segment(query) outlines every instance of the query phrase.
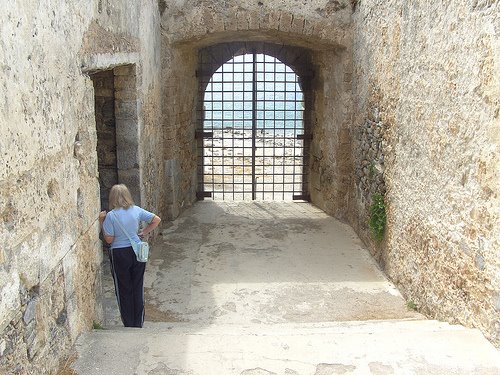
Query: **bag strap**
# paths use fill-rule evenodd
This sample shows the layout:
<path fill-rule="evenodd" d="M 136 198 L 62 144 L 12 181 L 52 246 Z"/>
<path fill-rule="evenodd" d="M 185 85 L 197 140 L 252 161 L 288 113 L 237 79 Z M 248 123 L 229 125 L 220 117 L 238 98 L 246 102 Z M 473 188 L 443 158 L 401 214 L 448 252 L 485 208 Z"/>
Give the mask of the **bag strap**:
<path fill-rule="evenodd" d="M 112 211 L 109 212 L 114 214 L 113 215 L 113 216 L 116 220 L 116 221 L 124 234 L 126 235 L 129 240 L 129 241 L 133 247 L 134 242 L 135 243 L 130 236 L 121 223 L 116 214 Z"/>

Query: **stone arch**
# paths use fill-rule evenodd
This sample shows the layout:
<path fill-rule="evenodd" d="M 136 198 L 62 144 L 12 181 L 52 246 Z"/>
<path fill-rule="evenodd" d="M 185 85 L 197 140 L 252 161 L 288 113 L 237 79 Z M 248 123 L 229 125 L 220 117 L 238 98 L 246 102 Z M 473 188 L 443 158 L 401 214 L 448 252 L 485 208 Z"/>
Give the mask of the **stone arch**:
<path fill-rule="evenodd" d="M 318 16 L 310 4 L 302 4 L 307 10 L 291 6 L 268 10 L 267 5 L 245 4 L 244 9 L 230 6 L 223 8 L 219 3 L 201 1 L 194 6 L 185 3 L 182 8 L 171 6 L 162 14 L 163 66 L 163 85 L 167 88 L 164 96 L 165 166 L 167 179 L 166 212 L 173 217 L 177 216 L 182 205 L 196 201 L 197 173 L 197 143 L 195 138 L 200 103 L 198 95 L 192 95 L 200 91 L 198 75 L 210 75 L 236 50 L 247 51 L 250 45 L 278 59 L 294 69 L 299 76 L 311 78 L 302 88 L 311 110 L 304 120 L 309 122 L 312 136 L 309 167 L 311 202 L 338 217 L 346 218 L 352 168 L 349 126 L 352 118 L 352 100 L 351 93 L 352 65 L 351 54 L 352 36 L 350 20 L 352 12 L 348 0 L 339 10 Z M 200 71 L 198 62 L 200 53 L 206 49 L 214 51 L 222 47 L 223 43 L 229 45 L 230 51 L 221 51 L 221 56 L 225 56 L 208 71 Z M 300 56 L 305 60 L 295 59 Z"/>
<path fill-rule="evenodd" d="M 250 41 L 246 42 L 239 42 L 221 43 L 200 49 L 200 60 L 213 62 L 210 64 L 205 63 L 203 67 L 197 72 L 197 76 L 201 78 L 200 82 L 208 82 L 210 78 L 217 69 L 234 57 L 255 51 L 258 54 L 265 54 L 276 58 L 289 67 L 296 73 L 299 78 L 299 83 L 303 91 L 307 90 L 308 80 L 314 76 L 311 59 L 311 54 L 308 49 L 299 47 L 294 47 L 266 42 L 254 42 Z M 204 90 L 203 86 L 200 90 Z"/>
<path fill-rule="evenodd" d="M 291 3 L 284 7 L 269 7 L 259 1 L 254 4 L 236 5 L 232 6 L 223 2 L 201 1 L 192 6 L 184 4 L 178 8 L 172 7 L 162 14 L 162 32 L 172 45 L 188 43 L 204 46 L 217 44 L 223 41 L 228 42 L 253 40 L 254 41 L 264 41 L 308 47 L 316 49 L 333 48 L 344 48 L 351 44 L 351 25 L 352 5 L 350 0 L 341 0 L 336 7 L 321 12 L 312 4 L 305 4 L 298 0 L 295 8 Z"/>

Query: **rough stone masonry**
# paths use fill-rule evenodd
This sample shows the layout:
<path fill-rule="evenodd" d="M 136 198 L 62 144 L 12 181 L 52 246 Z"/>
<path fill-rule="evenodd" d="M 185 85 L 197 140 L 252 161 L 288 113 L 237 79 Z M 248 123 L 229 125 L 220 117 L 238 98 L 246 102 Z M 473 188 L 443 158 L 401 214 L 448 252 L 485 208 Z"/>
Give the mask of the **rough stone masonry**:
<path fill-rule="evenodd" d="M 102 319 L 100 276 L 102 252 L 96 219 L 101 206 L 100 190 L 111 182 L 103 177 L 112 175 L 130 186 L 138 204 L 171 219 L 196 200 L 197 172 L 195 129 L 199 103 L 197 71 L 199 49 L 229 42 L 262 42 L 304 48 L 310 56 L 312 77 L 307 121 L 313 136 L 308 160 L 309 190 L 312 203 L 329 213 L 350 223 L 403 294 L 428 316 L 479 328 L 493 342 L 499 346 L 500 274 L 499 240 L 500 236 L 499 167 L 500 3 L 494 0 L 460 0 L 436 2 L 317 0 L 208 1 L 164 0 L 96 0 L 83 4 L 77 2 L 4 0 L 0 6 L 0 156 L 0 202 L 2 246 L 0 252 L 0 373 L 54 373 L 78 335 Z M 374 242 L 367 225 L 373 192 L 383 192 L 388 217 L 383 242 Z M 96 112 L 103 97 L 114 111 L 103 117 Z M 95 85 L 99 74 L 113 81 L 103 90 Z M 111 159 L 112 174 L 105 175 L 103 167 Z M 107 132 L 98 124 L 105 118 Z M 112 143 L 106 135 L 115 134 Z"/>

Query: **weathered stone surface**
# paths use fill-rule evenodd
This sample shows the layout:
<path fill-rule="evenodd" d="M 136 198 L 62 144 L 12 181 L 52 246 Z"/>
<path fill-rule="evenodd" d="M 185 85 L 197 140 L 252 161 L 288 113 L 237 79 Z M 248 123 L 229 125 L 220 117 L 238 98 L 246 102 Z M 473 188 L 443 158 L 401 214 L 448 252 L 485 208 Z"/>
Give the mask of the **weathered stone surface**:
<path fill-rule="evenodd" d="M 358 166 L 364 154 L 369 162 L 383 155 L 383 174 L 385 182 L 388 217 L 386 239 L 374 252 L 379 252 L 387 273 L 399 286 L 408 299 L 414 301 L 421 311 L 431 316 L 480 328 L 498 346 L 497 311 L 494 306 L 499 290 L 500 259 L 498 255 L 500 223 L 498 169 L 498 73 L 492 66 L 492 61 L 499 61 L 497 24 L 500 5 L 496 2 L 474 2 L 458 1 L 447 4 L 413 4 L 396 1 L 359 2 L 354 15 L 354 60 L 355 134 L 363 134 L 363 128 L 370 123 L 382 123 L 382 140 L 374 150 L 371 142 L 360 141 L 362 152 L 355 158 Z M 363 219 L 366 208 L 363 198 L 369 181 L 362 181 L 356 173 L 357 192 L 350 214 L 358 232 L 368 242 L 372 242 Z"/>
<path fill-rule="evenodd" d="M 23 316 L 23 320 L 25 324 L 29 324 L 34 319 L 36 311 L 37 301 L 38 300 L 34 299 L 30 301 L 27 306 L 25 312 Z"/>
<path fill-rule="evenodd" d="M 311 129 L 313 135 L 312 150 L 311 180 L 315 189 L 311 190 L 311 200 L 331 214 L 344 219 L 347 215 L 347 203 L 351 181 L 341 177 L 352 173 L 352 166 L 351 155 L 352 141 L 348 129 L 350 125 L 349 121 L 352 105 L 350 91 L 346 91 L 343 82 L 344 74 L 350 71 L 350 58 L 349 53 L 342 51 L 318 53 L 315 63 L 320 67 L 315 74 L 313 84 L 314 118 Z"/>
<path fill-rule="evenodd" d="M 299 42 L 302 35 L 306 34 L 311 38 L 318 41 L 330 42 L 334 37 L 334 45 L 349 45 L 350 32 L 345 33 L 341 30 L 349 29 L 352 10 L 351 2 L 347 0 L 335 1 L 338 5 L 332 9 L 330 0 L 315 0 L 306 2 L 298 0 L 280 0 L 248 2 L 241 0 L 233 0 L 222 2 L 216 2 L 205 0 L 195 2 L 181 1 L 170 4 L 170 9 L 162 14 L 162 33 L 171 43 L 182 43 L 186 41 L 202 42 L 207 45 L 204 39 L 209 40 L 216 35 L 218 40 L 213 42 L 241 40 L 242 31 L 259 29 L 259 33 L 252 37 L 259 39 L 276 40 L 276 31 L 281 31 L 280 41 L 289 39 L 290 45 Z M 320 32 L 311 32 L 318 23 L 323 21 Z M 326 8 L 331 9 L 326 12 L 317 12 Z M 212 36 L 206 36 L 207 30 Z M 298 33 L 292 36 L 286 33 Z M 317 48 L 309 43 L 305 42 L 310 46 Z M 306 23 L 311 24 L 305 28 Z M 295 18 L 299 21 L 297 25 Z"/>
<path fill-rule="evenodd" d="M 0 15 L 2 27 L 0 78 L 1 103 L 0 108 L 0 155 L 2 167 L 0 171 L 0 230 L 4 243 L 0 251 L 0 350 L 0 373 L 55 373 L 60 357 L 64 356 L 80 332 L 91 328 L 91 322 L 102 314 L 98 303 L 100 248 L 96 219 L 99 208 L 98 159 L 107 159 L 96 151 L 96 119 L 94 95 L 109 96 L 114 94 L 109 84 L 104 81 L 94 88 L 86 73 L 112 69 L 128 91 L 121 90 L 117 96 L 123 104 L 134 100 L 142 103 L 135 115 L 141 117 L 136 138 L 148 136 L 136 160 L 143 160 L 141 168 L 156 169 L 157 173 L 149 173 L 140 189 L 151 191 L 146 200 L 157 205 L 147 208 L 157 211 L 159 193 L 150 188 L 157 185 L 156 176 L 161 175 L 158 163 L 141 157 L 147 155 L 162 154 L 159 117 L 159 29 L 149 27 L 159 23 L 157 1 L 143 0 L 140 7 L 125 1 L 99 1 L 99 6 L 82 8 L 78 2 L 68 1 L 63 4 L 54 1 L 27 3 L 9 0 Z M 129 77 L 137 69 L 141 77 L 131 86 Z M 41 293 L 33 300 L 28 293 L 36 285 Z M 102 109 L 109 110 L 109 103 L 103 102 Z M 105 117 L 102 124 L 110 125 Z"/>

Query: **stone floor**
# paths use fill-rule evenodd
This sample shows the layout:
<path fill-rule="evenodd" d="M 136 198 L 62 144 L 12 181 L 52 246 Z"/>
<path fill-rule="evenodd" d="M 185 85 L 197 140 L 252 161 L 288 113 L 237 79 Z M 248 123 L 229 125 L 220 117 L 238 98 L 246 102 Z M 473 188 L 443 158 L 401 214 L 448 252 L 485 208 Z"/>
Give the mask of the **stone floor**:
<path fill-rule="evenodd" d="M 351 228 L 307 203 L 219 202 L 204 201 L 196 204 L 163 230 L 153 250 L 152 258 L 147 267 L 145 282 L 146 308 L 146 324 L 142 330 L 121 328 L 108 271 L 103 281 L 106 290 L 105 325 L 108 329 L 84 335 L 78 340 L 77 349 L 79 357 L 73 365 L 76 374 L 132 374 L 249 375 L 276 374 L 280 375 L 377 374 L 500 374 L 500 354 L 478 331 L 429 320 L 406 307 L 406 303 L 393 285 L 387 280 Z"/>

